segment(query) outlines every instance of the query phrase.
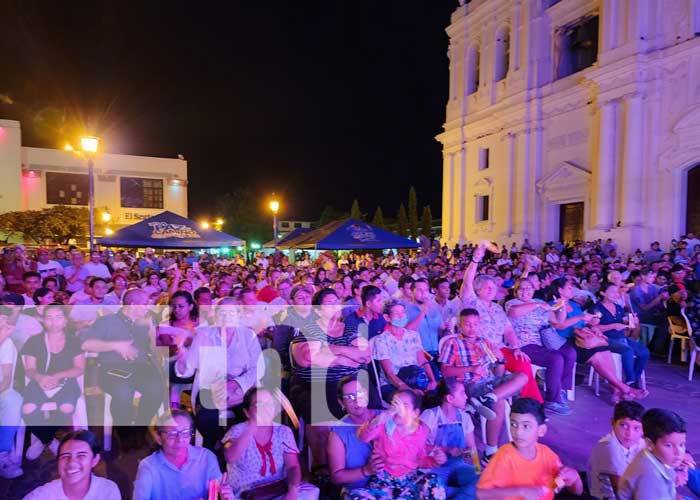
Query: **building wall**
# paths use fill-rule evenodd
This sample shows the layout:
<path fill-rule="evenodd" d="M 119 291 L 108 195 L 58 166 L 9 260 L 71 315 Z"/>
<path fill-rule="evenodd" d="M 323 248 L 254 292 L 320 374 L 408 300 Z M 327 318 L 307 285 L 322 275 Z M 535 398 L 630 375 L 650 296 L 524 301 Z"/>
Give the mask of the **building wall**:
<path fill-rule="evenodd" d="M 116 229 L 168 210 L 187 217 L 187 164 L 186 160 L 111 154 L 96 154 L 94 161 L 94 178 L 95 206 L 97 212 L 109 212 L 112 218 L 109 226 Z M 47 172 L 88 174 L 87 160 L 73 152 L 41 148 L 21 147 L 21 135 L 19 122 L 0 120 L 0 175 L 2 182 L 0 193 L 0 212 L 19 210 L 36 210 L 52 206 L 47 201 Z M 122 177 L 161 179 L 163 183 L 163 208 L 130 208 L 121 206 L 120 181 Z M 88 193 L 81 193 L 86 202 Z"/>
<path fill-rule="evenodd" d="M 700 98 L 700 0 L 475 0 L 455 10 L 449 28 L 450 90 L 443 133 L 436 138 L 443 144 L 443 240 L 450 244 L 488 238 L 503 243 L 525 239 L 538 244 L 559 238 L 559 208 L 562 203 L 584 202 L 584 234 L 587 239 L 612 237 L 626 249 L 645 246 L 655 238 L 665 242 L 685 232 L 687 170 L 700 163 Z M 599 17 L 598 56 L 595 65 L 563 78 L 556 78 L 563 31 L 586 16 Z M 489 221 L 477 222 L 476 195 L 490 195 Z M 504 32 L 508 37 L 509 61 L 506 78 L 495 82 L 502 60 Z M 480 64 L 478 89 L 470 95 L 474 55 L 478 47 Z M 479 149 L 489 148 L 489 169 L 479 170 Z"/>

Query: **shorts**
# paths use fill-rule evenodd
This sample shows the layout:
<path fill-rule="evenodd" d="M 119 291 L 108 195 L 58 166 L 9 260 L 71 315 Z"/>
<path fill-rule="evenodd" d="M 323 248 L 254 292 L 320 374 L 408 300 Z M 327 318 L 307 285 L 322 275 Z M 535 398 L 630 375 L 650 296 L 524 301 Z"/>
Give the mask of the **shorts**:
<path fill-rule="evenodd" d="M 468 397 L 480 397 L 492 392 L 499 386 L 507 382 L 512 378 L 512 374 L 505 374 L 500 376 L 494 376 L 490 378 L 481 380 L 474 382 L 469 382 L 465 383 L 465 391 Z"/>
<path fill-rule="evenodd" d="M 37 382 L 32 380 L 26 387 L 23 393 L 24 404 L 35 404 L 40 407 L 43 403 L 54 402 L 58 406 L 65 404 L 69 404 L 75 407 L 77 400 L 82 394 L 75 378 L 68 378 L 60 390 L 50 397 L 43 391 Z"/>

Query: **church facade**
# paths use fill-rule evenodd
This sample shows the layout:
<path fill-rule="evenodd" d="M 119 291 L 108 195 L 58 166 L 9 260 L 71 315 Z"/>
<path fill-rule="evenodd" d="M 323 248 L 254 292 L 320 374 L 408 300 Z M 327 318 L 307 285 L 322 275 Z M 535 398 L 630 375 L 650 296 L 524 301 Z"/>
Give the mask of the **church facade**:
<path fill-rule="evenodd" d="M 528 238 L 532 244 L 558 240 L 614 238 L 624 251 L 647 247 L 650 241 L 659 240 L 663 245 L 687 231 L 700 231 L 700 0 L 473 0 L 467 3 L 461 0 L 446 31 L 449 35 L 450 87 L 444 130 L 436 139 L 443 144 L 442 240 L 450 245 L 487 239 L 503 244 Z"/>

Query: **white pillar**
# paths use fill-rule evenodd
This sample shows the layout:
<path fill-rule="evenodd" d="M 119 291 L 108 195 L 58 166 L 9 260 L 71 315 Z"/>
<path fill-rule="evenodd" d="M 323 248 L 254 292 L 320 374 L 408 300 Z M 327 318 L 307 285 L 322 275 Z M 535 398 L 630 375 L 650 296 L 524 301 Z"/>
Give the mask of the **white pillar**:
<path fill-rule="evenodd" d="M 616 139 L 617 135 L 616 126 L 616 116 L 617 101 L 611 100 L 600 104 L 600 110 L 598 150 L 598 159 L 596 168 L 594 172 L 594 200 L 595 198 L 593 225 L 595 229 L 604 230 L 612 229 L 614 223 Z"/>
<path fill-rule="evenodd" d="M 453 235 L 453 221 L 451 212 L 451 208 L 454 202 L 453 194 L 454 184 L 454 154 L 443 152 L 443 190 L 442 213 L 442 240 L 452 245 Z"/>
<path fill-rule="evenodd" d="M 459 228 L 459 240 L 460 244 L 466 243 L 468 236 L 467 203 L 472 203 L 473 197 L 467 200 L 467 184 L 468 180 L 467 171 L 467 149 L 466 144 L 464 144 L 459 156 L 459 166 L 461 183 L 457 192 L 460 200 L 460 216 L 459 220 L 461 224 Z"/>
<path fill-rule="evenodd" d="M 643 226 L 643 206 L 644 200 L 642 179 L 644 158 L 643 153 L 645 144 L 644 137 L 644 102 L 641 94 L 635 93 L 625 98 L 625 126 L 624 131 L 625 137 L 623 162 L 620 185 L 622 194 L 620 211 L 622 224 L 626 226 Z"/>
<path fill-rule="evenodd" d="M 515 184 L 516 158 L 516 135 L 512 133 L 507 134 L 508 152 L 509 150 L 508 163 L 507 190 L 507 197 L 506 202 L 508 208 L 506 212 L 507 216 L 506 226 L 505 227 L 504 232 L 507 237 L 510 237 L 514 231 L 514 223 L 516 216 L 516 207 L 514 198 L 515 190 L 514 188 Z"/>

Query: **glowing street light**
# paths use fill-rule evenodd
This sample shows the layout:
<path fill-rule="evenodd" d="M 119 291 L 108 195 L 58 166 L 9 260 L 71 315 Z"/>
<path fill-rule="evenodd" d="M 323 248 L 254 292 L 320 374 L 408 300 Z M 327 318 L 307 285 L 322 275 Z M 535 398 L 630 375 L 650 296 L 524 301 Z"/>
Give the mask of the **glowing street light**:
<path fill-rule="evenodd" d="M 110 213 L 105 211 L 105 212 L 102 213 L 101 217 L 103 222 L 107 223 L 111 221 L 112 217 Z"/>
<path fill-rule="evenodd" d="M 269 203 L 269 207 L 273 214 L 273 235 L 274 249 L 275 255 L 277 252 L 277 214 L 280 208 L 280 204 L 273 192 L 271 201 Z"/>
<path fill-rule="evenodd" d="M 89 248 L 91 252 L 94 247 L 94 239 L 95 234 L 94 223 L 94 163 L 93 158 L 98 149 L 99 143 L 99 138 L 91 136 L 81 137 L 81 146 L 84 153 L 86 154 L 88 162 L 89 199 Z"/>
<path fill-rule="evenodd" d="M 105 234 L 108 236 L 110 236 L 114 234 L 114 231 L 110 228 L 106 228 L 105 230 Z"/>
<path fill-rule="evenodd" d="M 210 228 L 210 224 L 208 221 L 204 220 L 203 219 L 200 223 L 200 226 L 204 229 L 208 229 Z"/>
<path fill-rule="evenodd" d="M 69 152 L 74 150 L 73 146 L 70 143 L 66 143 L 64 147 L 64 150 Z"/>

